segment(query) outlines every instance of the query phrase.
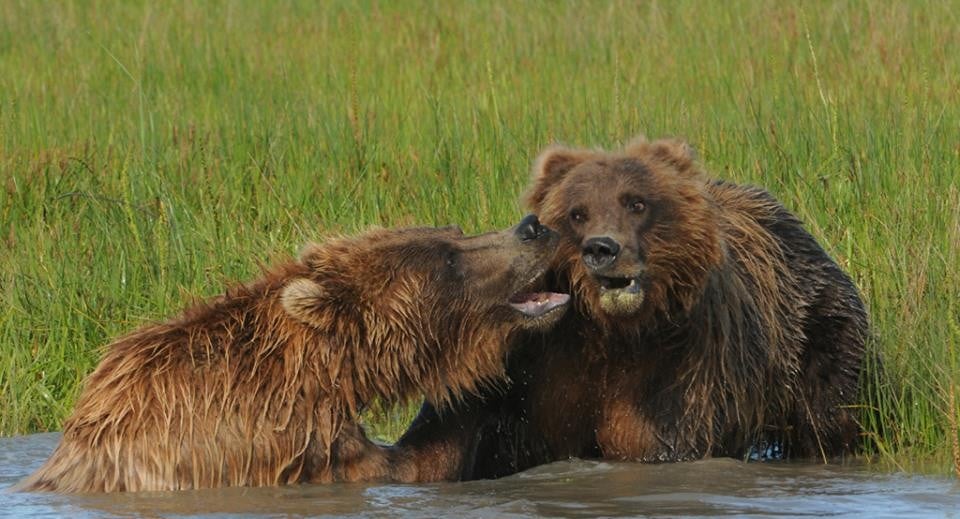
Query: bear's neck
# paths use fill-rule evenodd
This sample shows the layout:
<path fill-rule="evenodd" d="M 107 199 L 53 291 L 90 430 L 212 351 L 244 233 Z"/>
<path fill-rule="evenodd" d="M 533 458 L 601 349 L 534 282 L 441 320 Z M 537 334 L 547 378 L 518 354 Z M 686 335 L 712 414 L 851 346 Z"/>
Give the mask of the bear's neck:
<path fill-rule="evenodd" d="M 415 318 L 417 322 L 400 325 L 385 333 L 374 334 L 365 329 L 356 337 L 329 337 L 337 343 L 330 349 L 342 351 L 341 355 L 329 358 L 327 365 L 331 372 L 330 381 L 347 390 L 344 395 L 351 412 L 358 412 L 371 403 L 390 405 L 404 403 L 416 398 L 425 398 L 432 403 L 441 405 L 461 399 L 471 393 L 479 393 L 481 387 L 487 384 L 495 384 L 504 379 L 504 355 L 512 328 L 506 325 L 484 326 L 479 322 L 448 321 L 440 330 L 434 317 Z M 422 322 L 431 322 L 426 328 Z"/>

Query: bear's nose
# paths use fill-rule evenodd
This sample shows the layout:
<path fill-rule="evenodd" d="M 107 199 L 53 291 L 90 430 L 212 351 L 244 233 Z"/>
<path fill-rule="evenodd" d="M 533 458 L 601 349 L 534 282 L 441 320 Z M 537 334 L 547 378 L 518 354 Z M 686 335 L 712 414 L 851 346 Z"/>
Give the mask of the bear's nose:
<path fill-rule="evenodd" d="M 530 214 L 523 218 L 518 225 L 515 231 L 516 234 L 521 241 L 527 241 L 536 239 L 542 236 L 548 232 L 547 228 L 541 225 L 536 215 Z"/>
<path fill-rule="evenodd" d="M 587 266 L 594 270 L 598 270 L 609 266 L 615 259 L 621 248 L 619 243 L 609 237 L 595 237 L 585 241 L 582 247 L 582 257 Z"/>

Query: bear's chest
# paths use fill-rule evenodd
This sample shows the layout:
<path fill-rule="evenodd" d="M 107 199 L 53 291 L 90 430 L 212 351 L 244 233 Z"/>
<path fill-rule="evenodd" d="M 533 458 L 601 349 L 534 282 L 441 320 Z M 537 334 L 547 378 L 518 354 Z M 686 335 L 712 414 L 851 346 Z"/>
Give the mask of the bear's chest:
<path fill-rule="evenodd" d="M 675 401 L 663 392 L 664 379 L 672 378 L 650 350 L 596 336 L 570 334 L 563 337 L 570 342 L 547 345 L 537 352 L 537 362 L 525 362 L 522 369 L 514 374 L 516 384 L 514 397 L 521 402 L 522 414 L 535 437 L 540 437 L 556 460 L 571 457 L 603 457 L 619 459 L 645 459 L 651 456 L 659 441 L 657 437 L 665 427 L 660 421 L 674 422 L 677 418 L 672 411 Z"/>
<path fill-rule="evenodd" d="M 636 388 L 636 384 L 625 384 L 625 379 L 635 377 L 640 368 L 629 362 L 611 362 L 606 346 L 600 342 L 581 337 L 577 344 L 556 344 L 541 350 L 537 363 L 526 363 L 523 370 L 514 374 L 516 397 L 521 403 L 522 415 L 535 436 L 541 438 L 555 458 L 595 456 L 599 454 L 597 435 L 608 415 L 606 409 L 611 401 L 633 402 L 637 397 L 629 388 Z"/>

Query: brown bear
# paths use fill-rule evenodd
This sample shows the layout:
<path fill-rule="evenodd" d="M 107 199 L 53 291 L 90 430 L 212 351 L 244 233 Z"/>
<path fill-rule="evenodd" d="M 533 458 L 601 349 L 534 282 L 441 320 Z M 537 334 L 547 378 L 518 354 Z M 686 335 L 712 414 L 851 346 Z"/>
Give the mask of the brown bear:
<path fill-rule="evenodd" d="M 465 479 L 503 476 L 538 464 L 573 457 L 660 462 L 698 459 L 709 456 L 829 458 L 847 453 L 857 445 L 859 433 L 855 406 L 868 326 L 864 305 L 853 282 L 784 206 L 762 189 L 707 178 L 686 142 L 668 139 L 649 142 L 640 138 L 617 153 L 552 147 L 538 158 L 526 204 L 561 235 L 558 257 L 550 275 L 555 289 L 571 292 L 575 307 L 548 333 L 522 336 L 523 345 L 508 359 L 509 390 L 466 401 L 451 412 L 440 413 L 428 404 L 394 448 L 397 468 L 410 480 Z"/>
<path fill-rule="evenodd" d="M 48 490 L 68 493 L 189 489 L 228 486 L 261 486 L 294 483 L 390 479 L 387 451 L 367 439 L 356 418 L 370 401 L 394 403 L 425 394 L 428 402 L 441 406 L 502 377 L 506 344 L 517 330 L 547 327 L 557 321 L 569 296 L 535 291 L 555 250 L 559 237 L 530 216 L 513 229 L 465 238 L 457 228 L 372 231 L 355 238 L 341 238 L 306 247 L 299 260 L 281 265 L 259 279 L 191 309 L 172 321 L 148 326 L 114 342 L 87 382 L 71 417 L 65 423 L 62 440 L 48 461 L 18 486 L 22 490 Z"/>

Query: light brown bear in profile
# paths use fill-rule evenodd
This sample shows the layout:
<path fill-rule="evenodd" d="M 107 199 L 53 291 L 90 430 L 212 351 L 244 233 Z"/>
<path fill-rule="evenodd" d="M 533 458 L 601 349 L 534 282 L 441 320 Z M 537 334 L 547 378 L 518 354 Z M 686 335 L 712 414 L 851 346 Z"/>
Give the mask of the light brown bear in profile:
<path fill-rule="evenodd" d="M 380 230 L 307 247 L 299 260 L 278 266 L 258 280 L 191 309 L 172 321 L 148 326 L 116 341 L 88 380 L 72 416 L 66 422 L 62 440 L 48 461 L 18 486 L 20 490 L 43 490 L 69 493 L 189 489 L 230 486 L 263 486 L 295 483 L 390 479 L 387 451 L 369 441 L 356 420 L 365 405 L 374 400 L 393 404 L 421 394 L 438 406 L 502 377 L 505 348 L 516 331 L 550 326 L 562 315 L 567 295 L 535 292 L 559 238 L 530 215 L 512 229 L 465 238 L 457 228 Z"/>

